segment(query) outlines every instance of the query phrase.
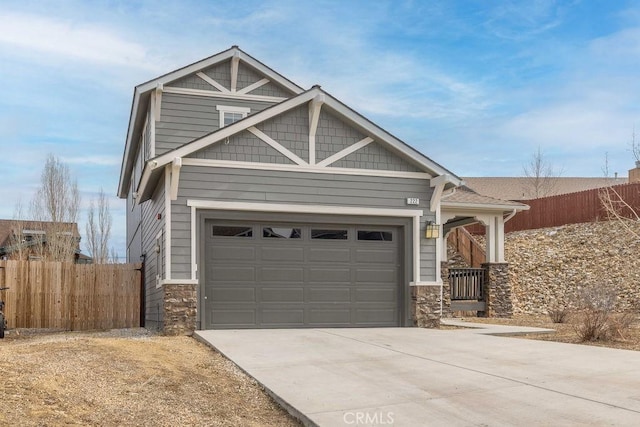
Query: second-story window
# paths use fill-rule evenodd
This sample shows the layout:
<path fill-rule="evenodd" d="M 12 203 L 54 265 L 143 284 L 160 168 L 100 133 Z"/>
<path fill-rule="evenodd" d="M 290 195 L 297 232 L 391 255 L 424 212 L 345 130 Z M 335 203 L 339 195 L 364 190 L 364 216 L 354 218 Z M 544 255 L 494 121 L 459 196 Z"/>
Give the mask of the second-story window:
<path fill-rule="evenodd" d="M 220 127 L 228 126 L 229 125 L 246 117 L 250 113 L 250 108 L 245 107 L 229 106 L 218 105 L 216 108 L 220 114 Z"/>

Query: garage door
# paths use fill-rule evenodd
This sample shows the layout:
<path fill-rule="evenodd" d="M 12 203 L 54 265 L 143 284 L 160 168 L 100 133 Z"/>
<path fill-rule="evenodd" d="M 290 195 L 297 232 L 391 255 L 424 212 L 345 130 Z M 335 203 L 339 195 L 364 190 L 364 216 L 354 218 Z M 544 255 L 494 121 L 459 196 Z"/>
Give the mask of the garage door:
<path fill-rule="evenodd" d="M 205 315 L 205 328 L 259 328 L 400 326 L 401 264 L 401 228 L 329 224 L 226 222 L 209 220 L 205 224 L 205 284 L 202 305 Z"/>

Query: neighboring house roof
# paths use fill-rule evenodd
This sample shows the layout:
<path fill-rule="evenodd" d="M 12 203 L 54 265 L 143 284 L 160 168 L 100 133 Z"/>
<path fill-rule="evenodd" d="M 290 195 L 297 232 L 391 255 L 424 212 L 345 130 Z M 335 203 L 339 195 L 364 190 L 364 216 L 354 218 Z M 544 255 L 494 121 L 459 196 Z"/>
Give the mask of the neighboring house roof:
<path fill-rule="evenodd" d="M 517 202 L 499 199 L 492 197 L 479 194 L 465 187 L 461 187 L 456 189 L 451 193 L 442 196 L 441 203 L 443 208 L 452 207 L 487 209 L 493 210 L 498 209 L 509 211 L 518 210 L 516 211 L 528 210 L 529 206 Z"/>
<path fill-rule="evenodd" d="M 12 236 L 22 234 L 26 231 L 42 231 L 46 232 L 52 226 L 53 222 L 41 221 L 19 220 L 0 220 L 0 250 L 3 252 L 10 252 L 10 246 L 15 242 L 12 242 Z M 72 233 L 76 239 L 80 239 L 77 223 L 61 223 L 62 228 Z"/>
<path fill-rule="evenodd" d="M 478 193 L 492 197 L 507 200 L 530 200 L 536 198 L 532 193 L 532 178 L 522 177 L 465 177 L 464 180 L 467 186 Z M 553 182 L 549 187 L 549 191 L 541 197 L 577 192 L 614 185 L 627 183 L 627 178 L 574 177 L 573 177 L 559 177 L 553 178 Z"/>

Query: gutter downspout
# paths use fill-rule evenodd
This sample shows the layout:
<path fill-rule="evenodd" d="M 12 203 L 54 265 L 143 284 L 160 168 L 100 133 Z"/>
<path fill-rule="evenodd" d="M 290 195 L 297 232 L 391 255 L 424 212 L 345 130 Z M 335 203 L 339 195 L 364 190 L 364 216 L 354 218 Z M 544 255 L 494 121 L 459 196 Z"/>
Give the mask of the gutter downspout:
<path fill-rule="evenodd" d="M 508 222 L 508 221 L 514 217 L 517 212 L 517 209 L 514 208 L 512 212 L 506 217 L 503 220 L 504 223 Z"/>

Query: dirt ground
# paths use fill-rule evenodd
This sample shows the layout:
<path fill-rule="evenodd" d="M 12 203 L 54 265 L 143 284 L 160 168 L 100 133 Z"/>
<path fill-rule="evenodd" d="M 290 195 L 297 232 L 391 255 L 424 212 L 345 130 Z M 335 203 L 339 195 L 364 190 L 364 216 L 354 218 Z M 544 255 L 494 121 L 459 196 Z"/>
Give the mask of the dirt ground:
<path fill-rule="evenodd" d="M 226 426 L 296 426 L 300 424 L 283 410 L 252 380 L 240 371 L 230 362 L 193 338 L 153 336 L 143 329 L 104 332 L 36 334 L 23 332 L 19 337 L 11 330 L 6 339 L 0 341 L 0 425 L 40 426 L 44 425 L 155 426 L 197 425 Z"/>
<path fill-rule="evenodd" d="M 575 330 L 576 322 L 578 322 L 577 315 L 569 316 L 567 323 L 553 323 L 549 317 L 544 315 L 529 315 L 527 316 L 515 316 L 511 319 L 464 317 L 464 320 L 479 323 L 490 323 L 507 325 L 539 327 L 543 328 L 554 329 L 556 333 L 534 334 L 530 334 L 517 337 L 522 338 L 591 345 L 640 351 L 640 321 L 638 320 L 626 331 L 611 340 L 603 341 L 593 341 L 581 342 Z"/>

